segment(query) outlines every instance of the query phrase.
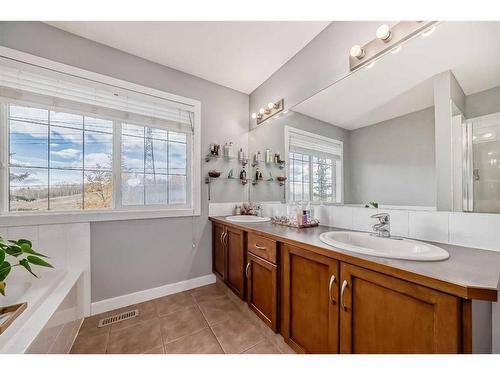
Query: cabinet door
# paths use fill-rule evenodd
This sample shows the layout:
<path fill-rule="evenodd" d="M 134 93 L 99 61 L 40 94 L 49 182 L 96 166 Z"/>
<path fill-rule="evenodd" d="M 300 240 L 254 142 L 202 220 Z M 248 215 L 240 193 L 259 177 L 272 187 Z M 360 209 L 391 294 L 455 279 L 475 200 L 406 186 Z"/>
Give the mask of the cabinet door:
<path fill-rule="evenodd" d="M 379 273 L 348 264 L 342 262 L 341 271 L 341 278 L 340 347 L 342 353 L 455 353 L 460 351 L 460 301 L 456 297 Z"/>
<path fill-rule="evenodd" d="M 226 237 L 225 241 L 227 246 L 226 254 L 227 274 L 227 284 L 240 298 L 244 299 L 244 291 L 245 251 L 244 232 L 240 230 L 229 227 L 226 227 Z"/>
<path fill-rule="evenodd" d="M 223 225 L 217 223 L 213 223 L 213 243 L 212 247 L 213 251 L 212 258 L 212 263 L 213 272 L 219 277 L 225 281 L 226 275 L 226 248 L 224 240 L 225 236 L 225 229 Z"/>
<path fill-rule="evenodd" d="M 338 353 L 339 332 L 338 299 L 338 262 L 334 260 L 297 247 L 285 245 L 283 249 L 282 278 L 283 282 L 282 290 L 283 296 L 283 320 L 282 333 L 287 343 L 297 352 L 312 353 Z"/>
<path fill-rule="evenodd" d="M 277 266 L 251 253 L 247 253 L 248 261 L 246 269 L 247 281 L 247 301 L 249 308 L 253 311 L 272 329 L 277 333 L 277 307 L 278 303 L 277 292 Z"/>

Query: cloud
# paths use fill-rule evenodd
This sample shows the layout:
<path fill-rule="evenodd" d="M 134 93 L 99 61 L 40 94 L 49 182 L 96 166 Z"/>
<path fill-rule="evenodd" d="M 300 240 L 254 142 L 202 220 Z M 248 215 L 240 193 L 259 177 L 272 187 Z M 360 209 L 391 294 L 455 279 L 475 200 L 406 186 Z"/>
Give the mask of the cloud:
<path fill-rule="evenodd" d="M 85 155 L 85 164 L 86 168 L 91 167 L 95 167 L 98 165 L 102 168 L 111 168 L 111 156 L 110 154 L 102 153 L 91 153 Z"/>
<path fill-rule="evenodd" d="M 81 151 L 76 149 L 71 148 L 67 148 L 59 151 L 52 151 L 51 154 L 66 159 L 70 159 L 78 157 L 80 155 Z"/>

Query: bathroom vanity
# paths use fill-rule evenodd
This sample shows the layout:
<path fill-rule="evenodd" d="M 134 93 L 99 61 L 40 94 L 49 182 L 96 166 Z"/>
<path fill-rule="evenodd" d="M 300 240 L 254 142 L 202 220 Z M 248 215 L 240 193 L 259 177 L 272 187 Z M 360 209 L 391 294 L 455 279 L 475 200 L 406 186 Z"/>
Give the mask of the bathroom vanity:
<path fill-rule="evenodd" d="M 472 341 L 481 340 L 480 335 L 475 335 L 475 330 L 491 329 L 491 319 L 488 327 L 480 326 L 488 323 L 478 308 L 473 311 L 473 301 L 496 301 L 500 270 L 500 253 L 445 244 L 436 244 L 451 254 L 448 260 L 434 262 L 426 262 L 374 257 L 342 250 L 323 243 L 319 238 L 322 233 L 339 229 L 323 226 L 301 230 L 268 223 L 233 223 L 222 217 L 211 217 L 213 228 L 213 271 L 221 279 L 273 330 L 280 333 L 291 347 L 298 353 L 473 353 L 473 347 L 482 345 Z"/>

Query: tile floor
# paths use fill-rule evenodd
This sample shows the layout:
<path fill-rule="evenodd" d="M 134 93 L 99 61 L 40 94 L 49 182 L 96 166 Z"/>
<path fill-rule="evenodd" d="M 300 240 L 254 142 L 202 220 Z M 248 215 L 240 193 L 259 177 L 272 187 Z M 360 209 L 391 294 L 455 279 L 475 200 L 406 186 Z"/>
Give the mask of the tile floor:
<path fill-rule="evenodd" d="M 129 353 L 160 354 L 203 354 L 207 353 L 230 354 L 270 354 L 293 353 L 292 349 L 284 343 L 283 338 L 272 331 L 237 297 L 221 282 L 213 284 L 116 310 L 90 317 L 85 319 L 70 353 L 77 354 L 108 354 Z M 132 309 L 139 309 L 140 316 L 101 328 L 97 327 L 98 321 L 104 317 Z"/>

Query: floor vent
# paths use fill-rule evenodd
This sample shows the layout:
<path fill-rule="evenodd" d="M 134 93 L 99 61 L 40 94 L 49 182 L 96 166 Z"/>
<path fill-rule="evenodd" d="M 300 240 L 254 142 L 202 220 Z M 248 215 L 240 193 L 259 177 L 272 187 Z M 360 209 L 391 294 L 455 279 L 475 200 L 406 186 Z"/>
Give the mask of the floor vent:
<path fill-rule="evenodd" d="M 126 320 L 136 317 L 139 315 L 139 311 L 137 309 L 125 312 L 105 318 L 101 319 L 98 324 L 98 328 L 100 328 L 106 326 Z"/>

